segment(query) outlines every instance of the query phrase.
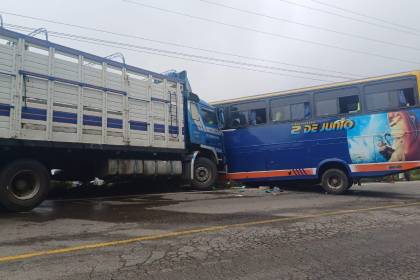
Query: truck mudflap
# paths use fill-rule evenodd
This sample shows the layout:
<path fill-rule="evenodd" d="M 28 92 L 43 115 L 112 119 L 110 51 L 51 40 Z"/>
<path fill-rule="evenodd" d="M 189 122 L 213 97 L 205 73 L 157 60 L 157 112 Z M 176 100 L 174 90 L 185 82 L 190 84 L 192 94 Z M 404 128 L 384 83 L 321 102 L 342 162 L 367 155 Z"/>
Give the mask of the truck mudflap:
<path fill-rule="evenodd" d="M 199 151 L 195 151 L 195 152 L 186 156 L 185 157 L 182 162 L 182 178 L 184 183 L 190 185 L 191 185 L 191 181 L 193 180 L 194 176 L 194 167 L 195 161 L 198 155 Z"/>

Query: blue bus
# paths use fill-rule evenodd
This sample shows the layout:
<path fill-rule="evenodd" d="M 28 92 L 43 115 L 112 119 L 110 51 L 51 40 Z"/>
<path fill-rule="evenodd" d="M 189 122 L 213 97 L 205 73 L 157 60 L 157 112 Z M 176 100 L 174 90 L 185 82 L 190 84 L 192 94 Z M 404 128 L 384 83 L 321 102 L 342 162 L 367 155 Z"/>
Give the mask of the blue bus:
<path fill-rule="evenodd" d="M 420 144 L 419 71 L 354 81 L 228 100 L 214 103 L 225 114 L 224 141 L 227 163 L 227 179 L 245 182 L 267 182 L 305 180 L 320 183 L 327 193 L 342 194 L 361 178 L 384 176 L 403 172 L 420 167 Z"/>

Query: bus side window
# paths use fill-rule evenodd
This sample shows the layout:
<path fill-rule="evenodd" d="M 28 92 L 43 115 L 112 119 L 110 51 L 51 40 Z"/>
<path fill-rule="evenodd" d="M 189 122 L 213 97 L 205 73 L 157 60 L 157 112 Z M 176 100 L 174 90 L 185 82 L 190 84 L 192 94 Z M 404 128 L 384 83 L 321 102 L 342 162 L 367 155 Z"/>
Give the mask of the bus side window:
<path fill-rule="evenodd" d="M 400 90 L 398 92 L 399 107 L 410 107 L 415 106 L 415 96 L 413 88 L 408 88 Z"/>
<path fill-rule="evenodd" d="M 281 106 L 277 105 L 273 102 L 271 106 L 271 118 L 272 122 L 279 122 L 290 121 L 291 118 L 290 105 L 285 105 Z"/>
<path fill-rule="evenodd" d="M 258 109 L 253 109 L 249 111 L 249 125 L 254 125 L 263 124 L 267 123 L 266 113 L 266 109 L 265 108 L 262 108 Z"/>
<path fill-rule="evenodd" d="M 293 104 L 291 106 L 292 121 L 305 120 L 311 118 L 310 102 L 303 102 L 303 103 Z"/>
<path fill-rule="evenodd" d="M 234 110 L 231 109 L 230 120 L 230 126 L 233 128 L 238 128 L 243 127 L 247 125 L 247 116 L 245 112 Z"/>
<path fill-rule="evenodd" d="M 318 92 L 314 94 L 315 99 L 315 103 L 316 115 L 319 117 L 331 116 L 335 115 L 356 113 L 361 111 L 360 92 L 359 88 L 354 86 L 347 86 Z"/>
<path fill-rule="evenodd" d="M 231 128 L 239 128 L 243 127 L 256 125 L 263 124 L 267 123 L 267 111 L 266 107 L 267 105 L 266 101 L 255 101 L 251 102 L 232 105 L 230 108 L 230 113 L 229 122 Z"/>
<path fill-rule="evenodd" d="M 375 92 L 366 94 L 366 99 L 367 109 L 371 111 L 381 110 L 385 110 L 399 108 L 404 108 L 411 107 L 416 105 L 415 93 L 413 88 L 407 88 L 403 89 L 395 90 L 380 92 Z"/>
<path fill-rule="evenodd" d="M 353 96 L 349 96 L 339 97 L 339 109 L 340 109 L 339 113 L 342 114 L 350 114 L 359 112 L 361 109 L 359 97 L 358 95 L 351 95 Z"/>
<path fill-rule="evenodd" d="M 315 102 L 316 112 L 317 116 L 321 117 L 324 116 L 333 115 L 337 114 L 337 110 L 338 111 L 336 98 L 331 98 L 333 99 L 319 100 Z"/>
<path fill-rule="evenodd" d="M 394 80 L 386 81 L 379 81 L 365 85 L 364 88 L 365 103 L 368 111 L 380 111 L 395 110 L 399 108 L 409 108 L 417 105 L 417 81 L 415 77 L 405 77 Z"/>
<path fill-rule="evenodd" d="M 300 95 L 294 96 L 283 97 L 275 99 L 270 102 L 270 114 L 272 122 L 278 122 L 297 121 L 310 119 L 312 115 L 311 112 L 311 104 L 308 100 L 312 97 L 309 95 Z"/>
<path fill-rule="evenodd" d="M 367 109 L 370 111 L 382 110 L 392 108 L 391 103 L 388 92 L 379 92 L 377 93 L 370 93 L 365 95 Z"/>

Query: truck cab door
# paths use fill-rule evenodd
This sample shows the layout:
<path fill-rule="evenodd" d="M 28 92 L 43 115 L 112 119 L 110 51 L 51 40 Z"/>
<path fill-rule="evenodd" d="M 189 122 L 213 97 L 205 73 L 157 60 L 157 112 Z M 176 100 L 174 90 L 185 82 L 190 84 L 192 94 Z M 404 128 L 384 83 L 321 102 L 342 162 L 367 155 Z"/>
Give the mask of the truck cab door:
<path fill-rule="evenodd" d="M 189 115 L 190 120 L 189 123 L 189 133 L 191 143 L 196 144 L 201 144 L 202 142 L 202 135 L 204 132 L 204 125 L 202 121 L 199 109 L 197 103 L 193 101 L 189 101 L 188 105 L 190 114 Z"/>
<path fill-rule="evenodd" d="M 200 104 L 200 112 L 204 127 L 204 138 L 202 144 L 203 145 L 214 148 L 217 151 L 221 152 L 222 148 L 222 133 L 220 127 L 220 123 L 217 109 L 213 107 L 205 106 L 207 105 Z"/>

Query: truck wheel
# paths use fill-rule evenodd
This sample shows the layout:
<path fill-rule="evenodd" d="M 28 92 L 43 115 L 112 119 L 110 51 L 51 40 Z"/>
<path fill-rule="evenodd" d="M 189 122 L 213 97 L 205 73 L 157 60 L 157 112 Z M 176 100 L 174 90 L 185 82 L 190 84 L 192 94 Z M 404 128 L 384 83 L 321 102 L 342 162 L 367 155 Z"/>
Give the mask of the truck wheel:
<path fill-rule="evenodd" d="M 194 167 L 194 177 L 192 181 L 192 185 L 196 188 L 202 190 L 210 189 L 215 183 L 217 178 L 217 168 L 214 162 L 207 158 L 205 158 L 201 157 L 196 159 Z"/>
<path fill-rule="evenodd" d="M 346 173 L 339 169 L 327 169 L 322 175 L 321 184 L 323 188 L 327 193 L 334 194 L 338 195 L 344 193 L 351 186 L 350 181 L 351 181 L 348 177 Z"/>
<path fill-rule="evenodd" d="M 0 204 L 7 210 L 15 212 L 27 211 L 31 210 L 40 204 L 44 200 L 48 193 L 49 189 L 50 177 L 48 171 L 42 164 L 37 161 L 31 160 L 17 160 L 4 167 L 0 174 Z"/>

